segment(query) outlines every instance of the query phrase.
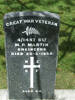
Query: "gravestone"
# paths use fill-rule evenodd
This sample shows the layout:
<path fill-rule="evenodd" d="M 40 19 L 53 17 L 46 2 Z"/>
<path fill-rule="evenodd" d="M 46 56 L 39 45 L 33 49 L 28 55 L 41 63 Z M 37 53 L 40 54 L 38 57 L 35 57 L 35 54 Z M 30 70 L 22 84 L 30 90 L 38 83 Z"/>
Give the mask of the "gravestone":
<path fill-rule="evenodd" d="M 49 99 L 54 97 L 54 93 L 56 72 L 57 60 L 58 42 L 59 23 L 59 16 L 56 14 L 48 12 L 32 11 L 34 12 L 13 12 L 9 13 L 4 16 L 4 24 L 5 36 L 6 42 L 5 41 L 6 55 L 6 63 L 8 80 L 9 98 L 9 100 L 24 100 Z"/>

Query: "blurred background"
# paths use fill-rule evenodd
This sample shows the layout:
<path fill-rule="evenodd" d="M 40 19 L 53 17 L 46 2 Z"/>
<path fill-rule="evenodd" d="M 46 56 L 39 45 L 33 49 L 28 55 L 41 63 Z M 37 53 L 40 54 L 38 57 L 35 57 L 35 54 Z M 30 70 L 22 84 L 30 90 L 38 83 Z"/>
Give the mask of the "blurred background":
<path fill-rule="evenodd" d="M 59 46 L 58 59 L 58 63 L 56 75 L 56 89 L 75 89 L 75 0 L 0 0 L 0 89 L 4 89 L 7 88 L 7 77 L 6 68 L 5 51 L 5 34 L 3 28 L 3 17 L 5 13 L 19 11 L 47 11 L 51 12 L 56 13 L 60 16 L 61 23 L 60 27 L 59 40 Z"/>

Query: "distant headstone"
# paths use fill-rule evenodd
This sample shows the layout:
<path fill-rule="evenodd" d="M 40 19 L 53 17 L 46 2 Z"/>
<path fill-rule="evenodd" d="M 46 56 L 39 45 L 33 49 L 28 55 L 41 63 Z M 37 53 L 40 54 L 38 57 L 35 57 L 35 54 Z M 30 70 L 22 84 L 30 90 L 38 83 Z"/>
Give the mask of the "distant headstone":
<path fill-rule="evenodd" d="M 9 100 L 24 100 L 49 99 L 53 97 L 54 95 L 55 78 L 56 74 L 57 59 L 58 43 L 59 22 L 59 17 L 57 14 L 46 12 L 35 11 L 31 12 L 21 12 L 9 13 L 4 16 L 4 27 L 6 38 L 5 37 L 6 41 L 5 43 L 6 45 L 6 61 L 8 80 L 9 98 Z"/>

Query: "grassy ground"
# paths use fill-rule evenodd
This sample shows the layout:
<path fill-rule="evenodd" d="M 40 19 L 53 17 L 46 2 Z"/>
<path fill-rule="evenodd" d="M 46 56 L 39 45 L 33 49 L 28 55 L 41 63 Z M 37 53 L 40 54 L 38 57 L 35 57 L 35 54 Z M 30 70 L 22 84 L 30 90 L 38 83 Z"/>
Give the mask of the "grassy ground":
<path fill-rule="evenodd" d="M 3 25 L 3 18 L 4 14 L 9 12 L 12 11 L 22 11 L 31 10 L 31 11 L 33 10 L 38 11 L 36 10 L 43 11 L 47 11 L 54 12 L 60 15 L 61 21 L 60 31 L 59 38 L 59 47 L 58 64 L 56 76 L 56 88 L 61 89 L 75 89 L 75 0 L 13 0 L 15 1 L 9 0 L 0 0 L 0 88 L 7 88 L 6 75 L 5 57 L 4 41 L 4 38 L 5 34 L 4 36 Z"/>

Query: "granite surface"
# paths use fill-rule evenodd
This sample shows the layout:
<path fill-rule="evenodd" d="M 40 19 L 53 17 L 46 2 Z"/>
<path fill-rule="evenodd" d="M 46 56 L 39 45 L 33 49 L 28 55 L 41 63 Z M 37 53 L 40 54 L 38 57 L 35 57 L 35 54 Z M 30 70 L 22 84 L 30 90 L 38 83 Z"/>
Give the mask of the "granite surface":
<path fill-rule="evenodd" d="M 5 36 L 6 43 L 5 41 L 6 55 L 6 64 L 8 77 L 8 81 L 9 99 L 11 100 L 15 100 L 19 99 L 23 100 L 42 99 L 49 99 L 54 97 L 55 80 L 56 72 L 58 48 L 58 42 L 59 24 L 59 16 L 56 14 L 51 13 L 47 12 L 15 12 L 17 13 L 12 12 L 5 15 L 4 20 L 4 24 Z"/>

